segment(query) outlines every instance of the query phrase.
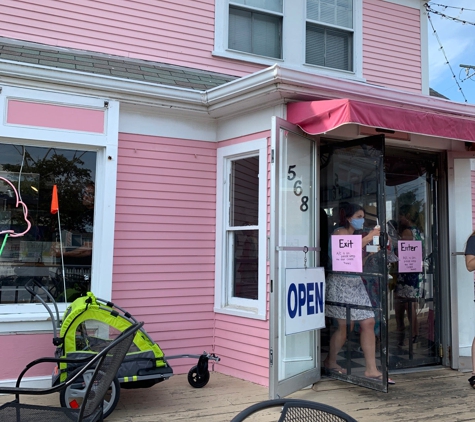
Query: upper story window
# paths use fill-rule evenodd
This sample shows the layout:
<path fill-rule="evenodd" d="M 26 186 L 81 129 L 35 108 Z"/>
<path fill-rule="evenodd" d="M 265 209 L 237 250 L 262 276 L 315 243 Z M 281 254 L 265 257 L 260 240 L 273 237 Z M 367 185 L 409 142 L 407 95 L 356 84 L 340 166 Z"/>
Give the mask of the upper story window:
<path fill-rule="evenodd" d="M 282 58 L 282 29 L 283 11 L 282 0 L 232 0 L 229 4 L 229 26 L 228 45 L 230 49 L 254 54 L 267 57 Z"/>
<path fill-rule="evenodd" d="M 270 66 L 279 63 L 308 72 L 336 76 L 342 76 L 362 78 L 362 0 L 216 0 L 215 55 Z"/>
<path fill-rule="evenodd" d="M 306 63 L 332 68 L 350 71 L 353 71 L 353 0 L 307 0 L 306 46 Z"/>

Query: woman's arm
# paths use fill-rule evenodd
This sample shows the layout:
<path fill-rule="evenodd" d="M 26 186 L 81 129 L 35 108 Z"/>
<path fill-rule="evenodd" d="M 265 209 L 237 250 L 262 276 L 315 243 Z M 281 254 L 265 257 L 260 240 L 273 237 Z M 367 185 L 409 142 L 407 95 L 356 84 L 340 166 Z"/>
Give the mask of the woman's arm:
<path fill-rule="evenodd" d="M 475 270 L 475 236 L 472 234 L 467 241 L 467 243 L 465 249 L 465 261 L 467 270 L 471 272 Z"/>
<path fill-rule="evenodd" d="M 465 255 L 465 261 L 467 270 L 471 272 L 475 270 L 475 255 Z"/>
<path fill-rule="evenodd" d="M 380 237 L 380 227 L 378 226 L 377 225 L 374 229 L 369 232 L 366 236 L 362 238 L 362 246 L 363 248 L 368 244 L 373 241 L 373 237 L 376 236 Z"/>

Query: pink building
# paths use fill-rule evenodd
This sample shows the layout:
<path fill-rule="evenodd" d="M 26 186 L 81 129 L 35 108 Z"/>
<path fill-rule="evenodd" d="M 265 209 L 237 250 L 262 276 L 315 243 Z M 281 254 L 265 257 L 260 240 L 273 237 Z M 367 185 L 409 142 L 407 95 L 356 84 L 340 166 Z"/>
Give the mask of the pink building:
<path fill-rule="evenodd" d="M 10 383 L 29 360 L 54 354 L 49 316 L 41 304 L 33 302 L 22 286 L 32 278 L 48 286 L 65 310 L 60 262 L 51 247 L 62 241 L 69 300 L 89 289 L 101 298 L 112 300 L 136 317 L 167 354 L 214 352 L 222 358 L 213 370 L 268 386 L 271 397 L 282 396 L 319 380 L 335 323 L 318 307 L 323 265 L 328 267 L 328 237 L 339 224 L 341 203 L 354 202 L 365 208 L 366 228 L 380 223 L 384 247 L 364 252 L 381 251 L 376 267 L 359 269 L 371 301 L 366 307 L 375 316 L 376 358 L 384 377 L 373 381 L 364 376 L 364 355 L 358 351 L 360 332 L 355 328 L 338 357 L 347 374 L 330 374 L 344 380 L 387 391 L 387 372 L 439 365 L 467 369 L 475 317 L 474 294 L 460 253 L 471 230 L 471 159 L 475 157 L 468 144 L 475 140 L 475 106 L 429 96 L 426 15 L 422 0 L 206 0 L 178 2 L 163 0 L 8 1 L 0 3 L 0 174 L 14 185 L 28 207 L 32 226 L 26 235 L 7 238 L 0 259 L 0 327 L 2 338 L 0 383 Z M 413 295 L 403 296 L 397 286 L 405 274 L 391 258 L 400 240 L 399 216 L 409 204 L 414 227 L 421 233 L 420 254 L 409 257 L 419 262 Z M 23 223 L 7 184 L 0 179 L 0 232 L 18 233 Z M 62 227 L 49 209 L 52 185 L 57 184 Z M 190 361 L 172 362 L 175 374 L 188 372 Z M 28 382 L 50 383 L 50 374 L 35 373 Z M 84 189 L 93 186 L 94 200 L 84 198 Z"/>

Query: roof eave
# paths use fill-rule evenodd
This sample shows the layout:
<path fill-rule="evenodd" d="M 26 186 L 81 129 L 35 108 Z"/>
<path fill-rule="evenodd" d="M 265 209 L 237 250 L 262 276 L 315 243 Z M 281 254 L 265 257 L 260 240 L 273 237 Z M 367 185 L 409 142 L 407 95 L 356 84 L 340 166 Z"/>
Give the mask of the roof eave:
<path fill-rule="evenodd" d="M 86 95 L 101 96 L 126 103 L 165 108 L 169 110 L 184 111 L 213 118 L 225 117 L 263 107 L 268 107 L 290 101 L 306 101 L 323 99 L 347 98 L 356 100 L 395 106 L 413 107 L 422 110 L 434 111 L 475 117 L 475 105 L 454 102 L 445 99 L 392 89 L 346 79 L 315 75 L 282 66 L 277 64 L 252 74 L 211 89 L 204 91 L 113 77 L 10 61 L 0 60 L 0 83 Z"/>

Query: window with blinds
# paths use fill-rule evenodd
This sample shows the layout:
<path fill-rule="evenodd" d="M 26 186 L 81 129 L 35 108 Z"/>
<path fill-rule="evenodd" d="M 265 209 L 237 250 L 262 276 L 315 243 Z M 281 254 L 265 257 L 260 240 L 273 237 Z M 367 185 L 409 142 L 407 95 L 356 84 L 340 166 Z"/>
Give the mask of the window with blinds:
<path fill-rule="evenodd" d="M 342 70 L 353 71 L 353 0 L 307 0 L 306 44 L 306 63 Z"/>
<path fill-rule="evenodd" d="M 308 73 L 350 77 L 363 78 L 362 50 L 363 22 L 363 0 L 216 0 L 215 23 L 215 41 L 213 56 L 253 63 L 266 66 L 272 66 L 277 63 L 284 64 Z"/>
<path fill-rule="evenodd" d="M 235 0 L 229 2 L 229 21 L 228 48 L 230 49 L 262 56 L 282 59 L 282 33 L 283 11 L 283 0 Z"/>

